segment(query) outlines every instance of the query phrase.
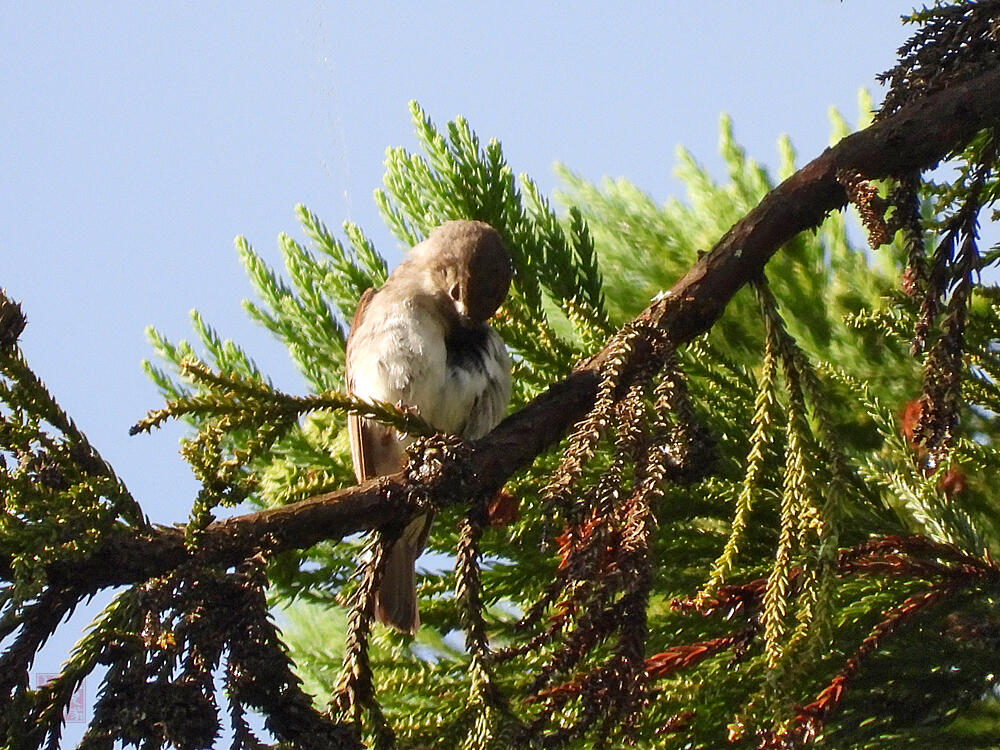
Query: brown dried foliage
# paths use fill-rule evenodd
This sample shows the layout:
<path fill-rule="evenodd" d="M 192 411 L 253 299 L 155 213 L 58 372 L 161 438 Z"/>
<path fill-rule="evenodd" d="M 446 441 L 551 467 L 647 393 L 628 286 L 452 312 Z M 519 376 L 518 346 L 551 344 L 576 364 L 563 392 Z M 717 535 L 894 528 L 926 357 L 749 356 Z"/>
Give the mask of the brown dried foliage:
<path fill-rule="evenodd" d="M 855 171 L 845 170 L 839 170 L 836 175 L 838 180 L 844 187 L 850 202 L 858 211 L 863 225 L 867 231 L 869 244 L 872 249 L 877 249 L 891 241 L 891 233 L 884 217 L 889 202 L 879 196 L 877 187 Z"/>
<path fill-rule="evenodd" d="M 529 686 L 527 703 L 542 705 L 529 730 L 529 735 L 555 747 L 580 735 L 600 720 L 606 734 L 611 728 L 628 735 L 649 699 L 645 651 L 648 601 L 654 579 L 648 541 L 654 525 L 653 508 L 665 480 L 690 481 L 704 474 L 710 442 L 695 421 L 684 382 L 677 370 L 673 352 L 655 329 L 633 324 L 622 331 L 604 369 L 595 406 L 573 432 L 561 464 L 548 483 L 546 501 L 554 513 L 565 519 L 565 527 L 557 539 L 559 556 L 558 577 L 520 623 L 523 630 L 542 627 L 528 642 L 534 648 L 551 641 L 554 651 Z M 611 440 L 611 458 L 584 487 L 577 487 L 604 440 Z M 572 701 L 579 702 L 570 724 L 551 728 L 552 719 Z M 610 651 L 595 665 L 579 671 L 601 644 L 610 643 Z M 548 623 L 542 626 L 542 616 L 551 610 Z M 499 656 L 510 659 L 513 650 Z"/>
<path fill-rule="evenodd" d="M 797 747 L 810 743 L 823 732 L 826 723 L 841 703 L 846 690 L 867 659 L 883 648 L 887 639 L 919 614 L 966 590 L 994 588 L 1000 583 L 1000 569 L 994 563 L 971 556 L 950 545 L 937 543 L 923 537 L 891 537 L 883 537 L 841 552 L 839 563 L 839 574 L 875 575 L 908 580 L 928 579 L 933 581 L 930 587 L 909 597 L 900 604 L 883 613 L 882 617 L 835 676 L 810 704 L 799 707 L 791 727 L 781 732 L 766 734 L 760 747 L 769 748 Z"/>
<path fill-rule="evenodd" d="M 915 99 L 921 98 L 987 71 L 996 69 L 1000 62 L 1000 0 L 972 0 L 968 2 L 922 9 L 914 19 L 922 26 L 898 51 L 898 64 L 878 77 L 880 82 L 889 84 L 889 88 L 876 119 L 884 119 Z"/>
<path fill-rule="evenodd" d="M 0 288 L 0 350 L 7 349 L 14 347 L 27 322 L 19 304 L 9 299 L 4 290 Z"/>
<path fill-rule="evenodd" d="M 889 233 L 901 232 L 907 259 L 901 282 L 904 293 L 911 298 L 917 299 L 926 292 L 928 281 L 927 259 L 924 243 L 924 230 L 921 219 L 919 194 L 920 182 L 919 174 L 911 174 L 897 180 L 888 197 L 888 204 L 893 210 L 892 215 L 888 222 Z"/>
<path fill-rule="evenodd" d="M 922 350 L 940 307 L 944 304 L 944 316 L 938 327 L 938 336 L 925 359 L 923 392 L 920 398 L 920 417 L 913 431 L 914 437 L 926 449 L 930 468 L 935 468 L 949 453 L 961 403 L 961 381 L 964 369 L 964 335 L 969 303 L 974 285 L 973 275 L 978 271 L 979 257 L 976 222 L 980 206 L 973 195 L 954 217 L 935 253 L 927 291 L 921 306 L 921 315 L 916 327 L 913 346 L 915 351 Z M 954 255 L 954 247 L 961 238 L 959 253 Z"/>
<path fill-rule="evenodd" d="M 373 533 L 359 567 L 360 580 L 354 592 L 347 620 L 343 666 L 340 678 L 331 698 L 331 707 L 352 725 L 356 742 L 361 745 L 361 723 L 363 710 L 367 710 L 375 728 L 377 747 L 391 747 L 395 740 L 393 733 L 383 716 L 375 695 L 372 672 L 368 654 L 369 641 L 374 613 L 375 598 L 383 577 L 389 547 L 398 535 L 398 529 L 387 529 Z"/>
<path fill-rule="evenodd" d="M 315 710 L 292 669 L 276 628 L 269 617 L 263 559 L 258 556 L 229 573 L 184 566 L 166 577 L 146 583 L 129 604 L 139 640 L 124 632 L 112 632 L 102 646 L 101 660 L 110 665 L 104 689 L 93 707 L 93 718 L 80 747 L 107 747 L 114 739 L 185 748 L 210 747 L 219 726 L 215 696 L 214 672 L 225 659 L 225 685 L 233 710 L 234 721 L 245 748 L 260 744 L 241 717 L 246 706 L 266 713 L 268 728 L 277 739 L 311 750 L 359 747 L 351 732 Z"/>
<path fill-rule="evenodd" d="M 676 646 L 650 657 L 646 661 L 646 675 L 649 680 L 661 679 L 681 670 L 695 665 L 706 659 L 731 649 L 744 649 L 756 632 L 756 628 L 748 628 L 735 633 L 713 639 L 692 644 Z"/>

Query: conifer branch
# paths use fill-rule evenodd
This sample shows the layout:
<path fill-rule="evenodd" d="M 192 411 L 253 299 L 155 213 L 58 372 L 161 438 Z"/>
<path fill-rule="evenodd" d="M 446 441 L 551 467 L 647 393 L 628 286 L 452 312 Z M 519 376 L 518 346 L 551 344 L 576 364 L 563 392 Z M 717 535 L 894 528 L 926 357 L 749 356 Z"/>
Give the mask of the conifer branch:
<path fill-rule="evenodd" d="M 760 273 L 770 257 L 799 232 L 818 226 L 828 213 L 846 204 L 848 197 L 837 175 L 842 169 L 872 179 L 908 174 L 933 165 L 965 145 L 983 128 L 1000 126 L 1000 71 L 994 70 L 928 95 L 905 105 L 867 129 L 844 138 L 771 191 L 672 287 L 637 317 L 636 323 L 656 330 L 676 347 L 709 330 L 734 294 Z M 269 551 L 308 547 L 324 539 L 334 539 L 389 523 L 402 523 L 419 509 L 411 499 L 415 488 L 402 472 L 354 487 L 324 494 L 296 504 L 221 520 L 207 526 L 198 552 L 186 552 L 181 531 L 165 527 L 145 533 L 110 533 L 87 560 L 69 565 L 52 564 L 49 581 L 86 581 L 94 587 L 131 583 L 162 573 L 195 553 L 206 563 L 232 563 L 243 559 L 267 539 Z M 505 421 L 487 437 L 468 446 L 461 475 L 466 485 L 455 487 L 455 472 L 430 470 L 421 492 L 440 503 L 495 493 L 507 479 L 563 436 L 594 404 L 604 363 L 617 352 L 612 345 L 577 366 L 573 372 Z M 622 363 L 624 382 L 649 352 L 640 345 Z M 10 579 L 12 559 L 0 554 L 0 577 Z"/>
<path fill-rule="evenodd" d="M 391 534 L 380 531 L 371 537 L 367 545 L 367 552 L 359 566 L 359 583 L 354 593 L 348 618 L 343 669 L 330 706 L 345 720 L 351 723 L 357 736 L 361 735 L 362 710 L 366 708 L 373 724 L 377 747 L 394 747 L 395 736 L 386 721 L 376 700 L 368 651 L 371 628 L 374 618 L 375 597 L 384 574 L 387 550 L 392 541 Z"/>

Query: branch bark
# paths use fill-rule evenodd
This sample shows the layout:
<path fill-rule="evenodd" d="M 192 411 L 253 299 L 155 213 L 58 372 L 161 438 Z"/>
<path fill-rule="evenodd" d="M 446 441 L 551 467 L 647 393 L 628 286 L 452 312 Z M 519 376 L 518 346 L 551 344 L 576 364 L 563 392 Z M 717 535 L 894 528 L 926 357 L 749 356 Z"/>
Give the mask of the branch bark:
<path fill-rule="evenodd" d="M 843 169 L 872 179 L 900 176 L 931 167 L 968 143 L 980 129 L 1000 126 L 1000 71 L 994 71 L 911 103 L 886 119 L 843 139 L 775 188 L 742 219 L 665 294 L 656 299 L 636 320 L 659 328 L 678 346 L 709 330 L 735 293 L 746 283 L 759 275 L 772 255 L 798 233 L 818 226 L 829 212 L 845 205 L 848 196 L 835 175 Z M 181 529 L 163 526 L 150 535 L 114 536 L 85 563 L 50 570 L 50 583 L 84 583 L 88 589 L 139 582 L 167 571 L 196 554 L 205 562 L 230 566 L 261 548 L 273 551 L 307 548 L 320 541 L 407 520 L 417 507 L 407 499 L 412 488 L 402 472 L 294 504 L 217 521 L 209 526 L 197 551 L 186 550 Z M 600 377 L 600 368 L 610 352 L 606 349 L 578 365 L 571 374 L 500 424 L 490 435 L 470 445 L 464 460 L 465 495 L 491 494 L 563 436 L 592 407 Z M 436 485 L 429 491 L 439 497 L 456 489 Z M 0 576 L 9 570 L 9 561 L 0 557 Z"/>

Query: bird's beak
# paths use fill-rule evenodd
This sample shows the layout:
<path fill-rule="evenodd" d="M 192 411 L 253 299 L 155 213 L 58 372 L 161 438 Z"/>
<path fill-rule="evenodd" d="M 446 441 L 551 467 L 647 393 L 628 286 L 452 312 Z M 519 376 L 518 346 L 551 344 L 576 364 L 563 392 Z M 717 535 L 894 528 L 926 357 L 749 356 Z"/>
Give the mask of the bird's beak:
<path fill-rule="evenodd" d="M 463 327 L 468 328 L 475 327 L 476 323 L 468 314 L 468 308 L 464 301 L 460 300 L 455 300 L 455 308 L 458 315 L 459 324 Z"/>

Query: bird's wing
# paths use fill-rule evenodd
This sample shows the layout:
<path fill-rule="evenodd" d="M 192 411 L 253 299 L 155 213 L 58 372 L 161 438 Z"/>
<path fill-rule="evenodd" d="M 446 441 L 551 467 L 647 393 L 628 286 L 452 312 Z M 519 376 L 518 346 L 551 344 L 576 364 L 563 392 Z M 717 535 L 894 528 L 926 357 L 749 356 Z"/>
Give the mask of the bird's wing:
<path fill-rule="evenodd" d="M 370 287 L 364 291 L 360 297 L 352 319 L 348 336 L 346 342 L 346 347 L 349 352 L 352 341 L 360 326 L 365 311 L 376 292 L 375 287 Z M 346 378 L 349 390 L 351 384 L 350 357 L 348 357 L 346 363 Z"/>
<path fill-rule="evenodd" d="M 386 442 L 386 438 L 393 442 L 392 436 L 385 433 L 391 429 L 366 420 L 357 415 L 351 414 L 348 417 L 348 429 L 353 467 L 358 481 L 362 482 L 384 473 L 377 470 L 377 466 L 384 462 L 378 460 L 379 447 Z M 375 434 L 382 431 L 381 435 Z"/>
<path fill-rule="evenodd" d="M 372 456 L 370 429 L 366 429 L 366 420 L 356 414 L 350 413 L 348 417 L 348 431 L 352 462 L 358 482 L 362 482 L 376 475 L 368 457 Z M 375 288 L 368 288 L 361 295 L 352 320 L 346 344 L 347 351 L 351 350 L 352 339 L 358 329 L 366 307 L 375 293 Z M 353 381 L 349 355 L 346 360 L 345 375 L 348 394 L 354 394 Z"/>
<path fill-rule="evenodd" d="M 352 461 L 356 476 L 360 483 L 373 477 L 397 471 L 401 467 L 404 453 L 400 435 L 390 427 L 365 419 L 357 414 L 348 414 L 348 430 Z M 347 352 L 351 351 L 352 339 L 359 328 L 365 311 L 377 291 L 373 288 L 369 288 L 362 294 L 355 312 L 347 342 Z M 351 357 L 347 356 L 346 379 L 348 393 L 355 393 L 353 374 L 350 367 Z"/>

